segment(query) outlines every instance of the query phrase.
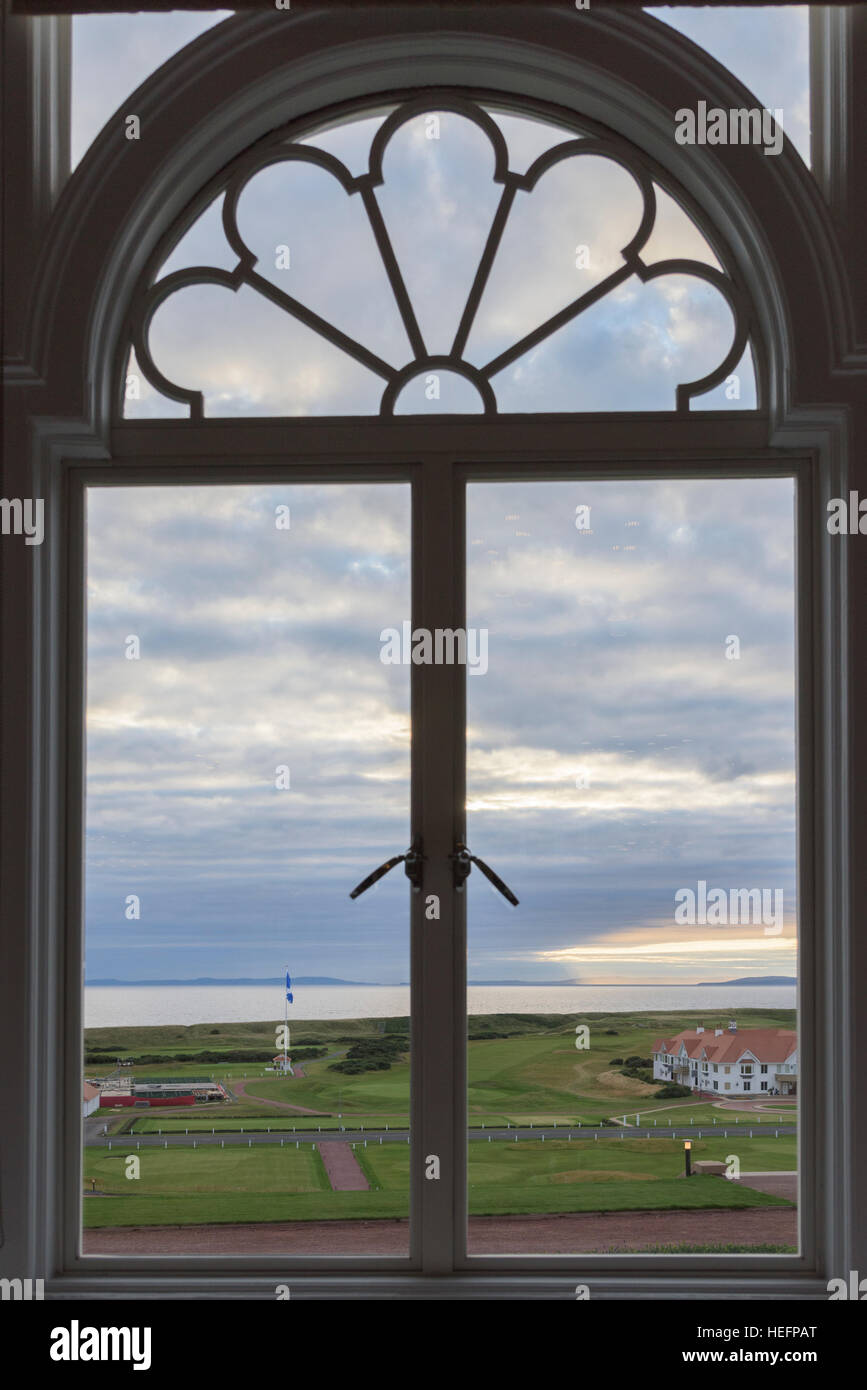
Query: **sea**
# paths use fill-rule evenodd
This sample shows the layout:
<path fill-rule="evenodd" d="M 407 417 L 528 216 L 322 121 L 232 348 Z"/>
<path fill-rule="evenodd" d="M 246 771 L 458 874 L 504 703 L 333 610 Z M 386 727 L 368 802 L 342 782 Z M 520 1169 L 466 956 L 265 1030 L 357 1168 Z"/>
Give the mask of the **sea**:
<path fill-rule="evenodd" d="M 468 1013 L 473 1014 L 577 1014 L 603 1012 L 705 1010 L 711 1022 L 738 1008 L 795 1009 L 796 987 L 788 984 L 743 986 L 578 985 L 468 986 Z M 285 1013 L 281 986 L 218 985 L 130 986 L 85 986 L 85 1027 L 179 1025 L 282 1020 Z M 296 988 L 289 1018 L 302 1021 L 409 1016 L 410 1010 L 409 986 L 328 985 Z"/>

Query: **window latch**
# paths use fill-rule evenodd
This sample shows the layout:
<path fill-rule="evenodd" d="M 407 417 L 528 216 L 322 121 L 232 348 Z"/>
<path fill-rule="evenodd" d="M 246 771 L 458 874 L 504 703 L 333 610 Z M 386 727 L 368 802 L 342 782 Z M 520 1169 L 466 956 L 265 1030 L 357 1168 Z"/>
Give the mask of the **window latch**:
<path fill-rule="evenodd" d="M 376 869 L 356 886 L 349 895 L 351 899 L 357 898 L 402 861 L 405 865 L 405 872 L 411 883 L 413 892 L 421 891 L 424 860 L 421 837 L 416 836 L 407 852 L 390 859 Z"/>
<path fill-rule="evenodd" d="M 519 905 L 519 901 L 499 876 L 482 860 L 471 853 L 463 842 L 458 842 L 454 851 L 450 856 L 453 866 L 456 891 L 462 892 L 467 878 L 470 874 L 472 865 L 475 864 L 483 874 L 502 895 L 514 906 Z"/>

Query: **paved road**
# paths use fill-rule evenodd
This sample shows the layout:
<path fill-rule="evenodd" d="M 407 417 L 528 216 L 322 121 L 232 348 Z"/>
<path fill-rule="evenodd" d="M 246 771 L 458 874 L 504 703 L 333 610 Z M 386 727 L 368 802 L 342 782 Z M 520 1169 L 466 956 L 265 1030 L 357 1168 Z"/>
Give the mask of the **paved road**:
<path fill-rule="evenodd" d="M 398 1130 L 303 1130 L 295 1132 L 208 1133 L 159 1135 L 147 1134 L 107 1137 L 100 1134 L 86 1134 L 86 1144 L 106 1147 L 111 1143 L 116 1148 L 192 1146 L 194 1142 L 199 1145 L 227 1145 L 274 1144 L 299 1142 L 363 1142 L 406 1143 L 408 1130 Z M 795 1125 L 776 1126 L 765 1124 L 752 1126 L 734 1125 L 633 1128 L 524 1128 L 469 1130 L 469 1137 L 475 1140 L 497 1139 L 510 1141 L 550 1139 L 584 1141 L 652 1138 L 683 1139 L 711 1138 L 770 1137 L 798 1134 Z"/>

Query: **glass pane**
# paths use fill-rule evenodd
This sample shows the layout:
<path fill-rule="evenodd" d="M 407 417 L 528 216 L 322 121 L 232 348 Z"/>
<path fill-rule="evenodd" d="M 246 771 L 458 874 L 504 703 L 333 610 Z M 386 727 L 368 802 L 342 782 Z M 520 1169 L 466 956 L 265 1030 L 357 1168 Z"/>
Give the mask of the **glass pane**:
<path fill-rule="evenodd" d="M 269 166 L 249 180 L 240 197 L 237 212 L 237 225 L 245 244 L 257 257 L 257 271 L 283 293 L 288 294 L 394 366 L 401 366 L 411 351 L 366 212 L 359 198 L 348 195 L 328 170 L 297 160 Z M 359 294 L 359 282 L 364 285 L 364 295 Z"/>
<path fill-rule="evenodd" d="M 756 379 L 754 363 L 751 349 L 747 347 L 740 361 L 726 379 L 712 390 L 696 396 L 691 401 L 691 410 L 752 409 L 757 405 Z"/>
<path fill-rule="evenodd" d="M 380 661 L 382 614 L 399 624 L 410 611 L 409 496 L 403 484 L 95 488 L 88 495 L 88 631 L 84 1209 L 85 1253 L 408 1253 L 409 952 L 407 879 L 395 872 L 354 903 L 348 893 L 376 865 L 407 846 L 409 831 L 409 669 Z"/>
<path fill-rule="evenodd" d="M 205 417 L 353 415 L 378 413 L 384 381 L 371 370 L 247 285 L 236 291 L 221 285 L 203 283 L 184 287 L 169 295 L 155 312 L 149 335 L 150 352 L 157 369 L 177 387 L 203 393 Z"/>
<path fill-rule="evenodd" d="M 411 119 L 396 131 L 386 148 L 383 164 L 384 183 L 377 191 L 377 198 L 429 355 L 450 352 L 500 198 L 501 188 L 493 182 L 494 152 L 488 136 L 473 122 L 455 113 L 434 111 Z"/>
<path fill-rule="evenodd" d="M 455 413 L 480 413 L 484 408 L 484 403 L 479 391 L 474 384 L 456 373 L 440 369 L 427 372 L 410 380 L 399 393 L 394 409 L 394 414 Z"/>
<path fill-rule="evenodd" d="M 393 107 L 387 105 L 375 114 L 356 118 L 340 118 L 336 124 L 319 128 L 309 136 L 301 137 L 298 142 L 331 154 L 341 161 L 353 176 L 358 176 L 367 172 L 369 165 L 369 153 L 371 141 Z"/>
<path fill-rule="evenodd" d="M 138 363 L 135 352 L 131 349 L 129 354 L 124 386 L 124 414 L 127 419 L 171 418 L 189 418 L 189 406 L 185 403 L 174 400 L 155 389 L 141 370 Z"/>
<path fill-rule="evenodd" d="M 734 327 L 732 312 L 720 291 L 698 277 L 672 273 L 642 284 L 633 277 L 494 375 L 492 380 L 501 411 L 616 411 L 621 410 L 674 411 L 678 384 L 700 379 L 717 367 L 732 346 Z M 753 384 L 745 369 L 744 386 L 748 390 Z M 755 403 L 753 388 L 752 403 L 747 397 L 741 408 Z"/>
<path fill-rule="evenodd" d="M 125 400 L 127 417 L 156 416 L 167 390 L 158 373 L 186 393 L 201 393 L 206 417 L 244 416 L 475 413 L 486 403 L 504 413 L 675 410 L 677 387 L 705 378 L 727 358 L 736 328 L 726 295 L 704 277 L 707 267 L 724 274 L 720 254 L 673 195 L 656 184 L 654 226 L 639 254 L 646 268 L 684 260 L 677 273 L 642 279 L 624 255 L 649 212 L 638 173 L 603 154 L 571 152 L 533 174 L 531 188 L 510 185 L 502 168 L 495 183 L 495 146 L 504 138 L 510 174 L 526 174 L 533 162 L 584 136 L 535 116 L 477 107 L 467 100 L 470 116 L 449 111 L 414 112 L 393 127 L 381 154 L 382 180 L 365 196 L 350 181 L 364 173 L 384 119 L 407 113 L 378 110 L 312 131 L 295 144 L 289 160 L 290 135 L 275 133 L 272 164 L 249 177 L 237 200 L 237 232 L 253 259 L 240 286 L 225 280 L 239 266 L 222 227 L 223 192 L 183 228 L 159 272 L 157 286 L 172 272 L 210 266 L 215 273 L 172 292 L 156 309 L 138 366 L 154 385 Z M 753 409 L 757 403 L 752 357 L 747 350 L 733 373 L 694 404 L 697 409 Z M 310 163 L 307 151 L 344 161 L 347 173 Z"/>
<path fill-rule="evenodd" d="M 505 136 L 509 153 L 509 167 L 513 172 L 525 173 L 536 159 L 559 144 L 578 138 L 581 132 L 555 124 L 550 121 L 525 114 L 517 115 L 492 107 L 485 107 Z"/>
<path fill-rule="evenodd" d="M 548 168 L 531 191 L 518 191 L 469 339 L 467 357 L 481 367 L 623 266 L 621 251 L 634 237 L 642 220 L 643 198 L 635 181 L 618 163 L 591 155 L 573 155 Z"/>
<path fill-rule="evenodd" d="M 794 481 L 777 479 L 472 484 L 468 490 L 468 627 L 487 634 L 487 669 L 468 675 L 468 845 L 503 877 L 520 902 L 515 908 L 475 871 L 469 881 L 469 1237 L 471 1253 L 574 1253 L 647 1250 L 794 1251 L 797 1246 L 797 1127 L 794 569 Z M 692 1177 L 683 1180 L 688 1138 Z"/>

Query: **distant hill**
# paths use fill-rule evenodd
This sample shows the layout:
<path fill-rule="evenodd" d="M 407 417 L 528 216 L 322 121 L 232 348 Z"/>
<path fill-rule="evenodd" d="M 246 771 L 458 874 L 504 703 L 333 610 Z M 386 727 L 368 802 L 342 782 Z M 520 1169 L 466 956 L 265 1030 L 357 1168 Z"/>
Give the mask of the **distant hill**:
<path fill-rule="evenodd" d="M 156 979 L 128 980 L 109 978 L 86 980 L 86 985 L 95 986 L 215 986 L 280 986 L 284 984 L 284 976 L 255 978 L 229 978 L 201 977 L 186 979 Z M 373 985 L 377 982 L 363 982 L 327 977 L 300 977 L 292 976 L 292 986 L 351 985 L 358 986 Z"/>
<path fill-rule="evenodd" d="M 797 985 L 797 977 L 781 976 L 764 976 L 762 977 L 743 977 L 722 981 L 715 981 L 697 982 L 698 986 L 731 986 L 784 985 Z"/>
<path fill-rule="evenodd" d="M 477 987 L 572 987 L 582 984 L 577 980 L 523 980 L 517 979 L 495 980 L 474 980 L 468 980 L 468 986 Z M 400 981 L 400 985 L 409 986 L 409 981 Z"/>
<path fill-rule="evenodd" d="M 529 980 L 510 979 L 506 980 L 469 980 L 467 984 L 471 986 L 502 987 L 516 986 L 525 987 L 569 987 L 578 985 L 580 982 L 576 980 Z"/>

